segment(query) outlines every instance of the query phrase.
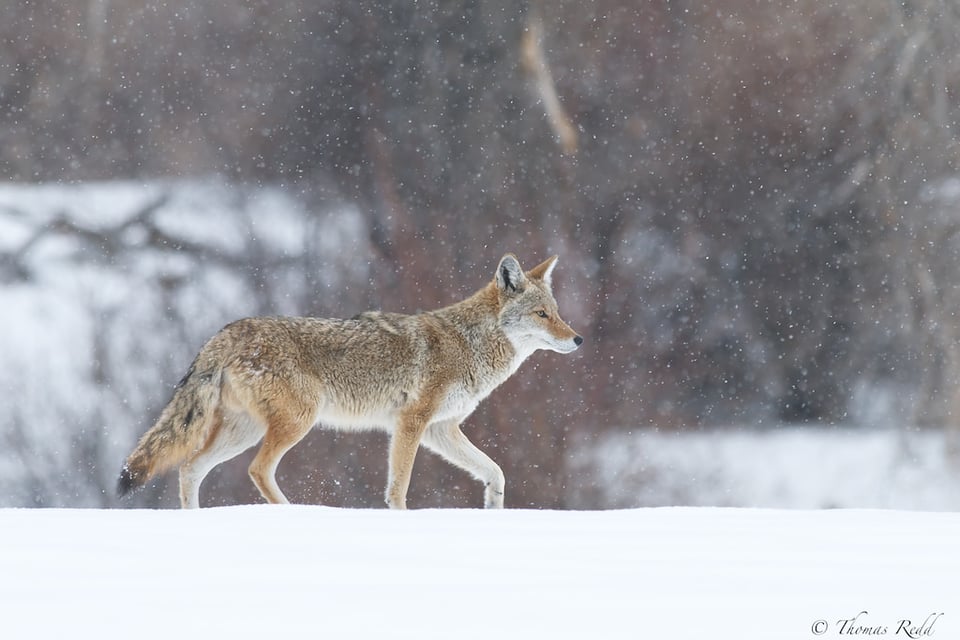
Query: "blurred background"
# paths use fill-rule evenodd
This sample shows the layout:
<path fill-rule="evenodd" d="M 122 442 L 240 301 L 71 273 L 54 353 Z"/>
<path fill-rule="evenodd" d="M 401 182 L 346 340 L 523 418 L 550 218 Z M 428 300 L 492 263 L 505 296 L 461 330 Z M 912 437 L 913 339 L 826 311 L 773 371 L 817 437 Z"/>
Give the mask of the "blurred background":
<path fill-rule="evenodd" d="M 503 252 L 516 252 L 526 267 L 559 253 L 555 287 L 562 314 L 587 340 L 576 354 L 537 353 L 467 421 L 466 433 L 505 468 L 510 507 L 599 508 L 680 504 L 959 509 L 960 239 L 959 111 L 960 4 L 945 0 L 640 0 L 247 1 L 37 0 L 9 3 L 0 31 L 0 506 L 118 506 L 113 489 L 123 458 L 154 420 L 201 344 L 228 321 L 256 313 L 348 317 L 371 307 L 410 313 L 454 302 L 486 284 Z M 381 507 L 386 474 L 386 436 L 313 431 L 282 463 L 278 479 L 293 502 Z M 409 498 L 412 507 L 481 505 L 479 484 L 428 453 L 420 453 Z M 252 451 L 210 474 L 200 494 L 205 506 L 260 501 L 245 473 Z M 176 506 L 176 477 L 171 473 L 122 506 Z"/>

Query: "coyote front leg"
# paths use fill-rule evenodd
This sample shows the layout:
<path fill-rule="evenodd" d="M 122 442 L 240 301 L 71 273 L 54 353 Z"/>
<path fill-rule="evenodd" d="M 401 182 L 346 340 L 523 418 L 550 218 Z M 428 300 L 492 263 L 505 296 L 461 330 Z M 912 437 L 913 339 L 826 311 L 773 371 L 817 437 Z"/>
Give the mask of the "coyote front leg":
<path fill-rule="evenodd" d="M 406 497 L 410 482 L 412 470 L 419 444 L 433 410 L 429 410 L 414 410 L 406 412 L 402 415 L 394 431 L 391 439 L 388 466 L 388 481 L 386 495 L 386 502 L 391 509 L 406 509 Z"/>
<path fill-rule="evenodd" d="M 431 424 L 426 430 L 423 436 L 423 444 L 452 464 L 466 471 L 485 484 L 485 508 L 503 508 L 505 480 L 502 470 L 493 460 L 468 440 L 461 430 L 459 420 Z"/>

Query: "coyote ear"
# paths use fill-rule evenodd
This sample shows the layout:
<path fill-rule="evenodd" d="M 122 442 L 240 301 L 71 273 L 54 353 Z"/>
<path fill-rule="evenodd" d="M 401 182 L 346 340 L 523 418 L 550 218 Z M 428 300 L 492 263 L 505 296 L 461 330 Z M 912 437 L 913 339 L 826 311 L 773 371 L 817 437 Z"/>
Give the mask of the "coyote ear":
<path fill-rule="evenodd" d="M 496 278 L 497 285 L 499 289 L 507 293 L 519 291 L 523 287 L 526 277 L 516 257 L 512 254 L 506 254 L 501 260 L 497 269 Z"/>
<path fill-rule="evenodd" d="M 556 265 L 558 259 L 558 255 L 554 255 L 532 269 L 527 274 L 528 277 L 541 280 L 550 288 L 552 281 L 552 272 Z"/>

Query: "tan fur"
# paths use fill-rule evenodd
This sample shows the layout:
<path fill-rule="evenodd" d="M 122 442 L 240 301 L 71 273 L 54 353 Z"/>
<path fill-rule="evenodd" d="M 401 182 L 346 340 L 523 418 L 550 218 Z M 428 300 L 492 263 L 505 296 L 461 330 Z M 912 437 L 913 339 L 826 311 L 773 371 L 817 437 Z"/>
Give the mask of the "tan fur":
<path fill-rule="evenodd" d="M 179 465 L 181 503 L 184 508 L 199 506 L 199 485 L 211 468 L 264 440 L 248 471 L 263 498 L 272 503 L 288 502 L 274 479 L 281 457 L 302 439 L 316 423 L 340 429 L 379 428 L 392 433 L 386 501 L 391 508 L 404 508 L 414 459 L 421 443 L 486 483 L 485 506 L 502 508 L 504 479 L 498 466 L 469 442 L 459 428 L 463 420 L 537 348 L 565 352 L 575 350 L 582 340 L 559 316 L 549 283 L 556 255 L 525 274 L 510 253 L 501 260 L 494 280 L 468 299 L 440 310 L 411 315 L 369 311 L 349 320 L 269 317 L 245 319 L 232 323 L 215 335 L 202 349 L 155 425 L 144 435 L 124 466 L 117 489 L 121 495 L 145 484 L 152 476 Z"/>

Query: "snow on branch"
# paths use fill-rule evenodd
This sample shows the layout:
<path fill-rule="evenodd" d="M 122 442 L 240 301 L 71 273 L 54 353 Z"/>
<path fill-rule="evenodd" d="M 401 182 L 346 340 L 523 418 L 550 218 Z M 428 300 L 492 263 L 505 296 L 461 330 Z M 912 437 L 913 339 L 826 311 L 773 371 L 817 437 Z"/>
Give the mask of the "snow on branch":
<path fill-rule="evenodd" d="M 203 239 L 173 233 L 158 219 L 159 215 L 173 200 L 171 193 L 161 193 L 112 225 L 95 224 L 65 208 L 60 209 L 34 228 L 19 244 L 9 248 L 0 248 L 0 282 L 30 281 L 35 275 L 31 260 L 41 244 L 53 238 L 68 238 L 75 241 L 76 251 L 92 249 L 102 258 L 107 259 L 125 252 L 147 249 L 185 254 L 230 268 L 244 268 L 249 266 L 252 247 L 247 246 L 229 249 L 209 243 Z M 267 256 L 256 250 L 259 265 L 266 268 L 286 265 L 294 261 L 297 257 L 280 254 Z M 8 214 L 21 220 L 30 219 L 23 211 L 7 208 Z"/>

